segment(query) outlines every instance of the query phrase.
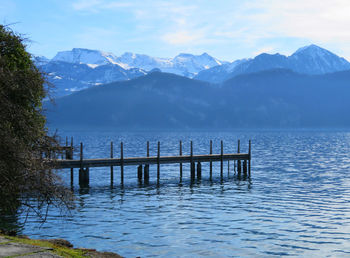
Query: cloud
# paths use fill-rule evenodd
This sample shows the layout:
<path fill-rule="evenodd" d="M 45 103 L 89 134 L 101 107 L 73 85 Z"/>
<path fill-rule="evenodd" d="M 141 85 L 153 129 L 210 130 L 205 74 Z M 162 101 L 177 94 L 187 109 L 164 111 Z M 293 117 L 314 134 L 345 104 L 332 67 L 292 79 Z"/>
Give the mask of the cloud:
<path fill-rule="evenodd" d="M 203 34 L 197 32 L 195 33 L 189 31 L 183 30 L 181 31 L 179 31 L 167 33 L 162 36 L 162 39 L 163 41 L 172 45 L 183 45 L 200 43 L 203 40 L 204 36 Z"/>
<path fill-rule="evenodd" d="M 294 42 L 304 42 L 320 44 L 326 47 L 331 46 L 338 49 L 345 49 L 344 54 L 350 55 L 348 44 L 350 40 L 350 33 L 346 33 L 350 25 L 350 0 L 249 0 L 251 1 L 231 0 L 214 1 L 210 0 L 192 0 L 191 2 L 183 0 L 172 1 L 162 0 L 135 0 L 131 1 L 119 0 L 78 0 L 71 4 L 74 11 L 86 13 L 99 13 L 104 16 L 109 15 L 117 17 L 121 11 L 127 17 L 130 34 L 125 35 L 125 39 L 133 40 L 145 38 L 152 44 L 151 40 L 164 42 L 170 49 L 174 47 L 184 47 L 189 48 L 202 47 L 219 48 L 235 45 L 250 50 L 252 55 L 264 51 L 283 50 Z"/>
<path fill-rule="evenodd" d="M 104 50 L 113 49 L 114 44 L 115 46 L 115 41 L 111 40 L 104 40 L 107 39 L 117 38 L 118 34 L 117 30 L 115 29 L 107 28 L 91 27 L 75 35 L 75 40 L 74 41 L 76 45 L 75 47 L 79 47 L 93 49 Z"/>
<path fill-rule="evenodd" d="M 294 1 L 286 0 L 282 1 L 276 0 L 262 0 L 252 4 L 255 8 L 259 8 L 262 12 L 260 16 L 252 17 L 252 22 L 258 22 L 263 24 L 267 31 L 282 36 L 308 38 L 319 41 L 329 41 L 350 40 L 350 34 L 346 32 L 350 25 L 350 18 L 349 14 L 350 8 L 350 1 L 346 0 L 324 0 L 320 1 L 316 0 L 292 0 Z"/>
<path fill-rule="evenodd" d="M 265 46 L 261 48 L 254 52 L 253 55 L 256 56 L 263 53 L 269 53 L 271 54 L 275 52 L 275 47 L 269 46 Z"/>

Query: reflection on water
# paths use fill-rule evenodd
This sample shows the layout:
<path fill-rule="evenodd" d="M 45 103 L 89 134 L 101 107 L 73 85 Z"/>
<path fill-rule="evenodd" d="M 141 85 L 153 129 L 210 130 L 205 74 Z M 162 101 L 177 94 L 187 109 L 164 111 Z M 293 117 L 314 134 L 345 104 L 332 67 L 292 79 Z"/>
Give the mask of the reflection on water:
<path fill-rule="evenodd" d="M 156 141 L 161 140 L 161 155 L 177 155 L 179 139 L 183 141 L 184 155 L 190 151 L 190 140 L 194 141 L 194 154 L 209 154 L 209 139 L 214 141 L 214 153 L 220 153 L 220 140 L 224 140 L 224 153 L 235 152 L 237 139 L 241 139 L 242 152 L 247 151 L 249 138 L 253 140 L 252 157 L 252 177 L 248 178 L 234 174 L 233 165 L 224 164 L 224 178 L 220 179 L 220 162 L 213 164 L 213 180 L 209 181 L 209 164 L 202 163 L 202 180 L 191 183 L 189 164 L 183 164 L 183 179 L 180 185 L 178 165 L 161 165 L 161 177 L 159 187 L 156 182 L 156 166 L 150 166 L 150 185 L 137 184 L 137 166 L 125 167 L 124 187 L 120 186 L 120 169 L 115 167 L 114 188 L 110 188 L 110 175 L 109 168 L 90 168 L 90 188 L 80 189 L 77 184 L 77 171 L 75 172 L 74 191 L 77 197 L 77 209 L 67 218 L 61 218 L 56 210 L 52 212 L 47 223 L 40 228 L 31 217 L 25 226 L 24 233 L 37 238 L 65 238 L 78 247 L 85 247 L 117 252 L 127 257 L 142 256 L 208 256 L 216 257 L 237 256 L 282 256 L 287 255 L 310 256 L 350 256 L 350 180 L 349 176 L 350 160 L 350 132 L 290 132 L 172 133 L 87 133 L 65 132 L 69 136 L 74 136 L 76 143 L 83 141 L 85 145 L 84 157 L 91 158 L 109 157 L 109 141 L 124 142 L 124 156 L 144 156 L 146 151 L 146 141 L 151 141 L 151 155 L 156 155 Z M 69 185 L 70 174 L 68 170 L 61 173 Z"/>

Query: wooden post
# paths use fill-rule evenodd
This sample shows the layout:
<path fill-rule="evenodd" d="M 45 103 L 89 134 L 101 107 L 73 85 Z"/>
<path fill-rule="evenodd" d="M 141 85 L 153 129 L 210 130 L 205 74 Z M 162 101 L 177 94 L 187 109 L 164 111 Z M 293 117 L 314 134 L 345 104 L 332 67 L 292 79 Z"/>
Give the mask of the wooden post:
<path fill-rule="evenodd" d="M 149 141 L 147 141 L 147 147 L 146 154 L 148 158 L 149 156 Z"/>
<path fill-rule="evenodd" d="M 210 161 L 210 180 L 212 180 L 212 161 Z M 210 155 L 212 155 L 212 140 L 210 140 Z"/>
<path fill-rule="evenodd" d="M 182 156 L 182 141 L 180 141 L 179 146 L 179 156 Z M 182 172 L 183 174 L 182 167 L 182 163 L 180 163 L 180 182 L 182 182 Z"/>
<path fill-rule="evenodd" d="M 160 142 L 158 141 L 157 156 L 157 184 L 159 184 L 160 178 L 160 160 L 159 162 L 160 156 Z"/>
<path fill-rule="evenodd" d="M 241 160 L 237 160 L 237 170 L 240 175 L 241 172 Z M 237 154 L 238 153 L 240 153 L 240 140 L 238 140 Z"/>
<path fill-rule="evenodd" d="M 83 166 L 82 164 L 83 158 L 83 144 L 81 141 L 80 146 L 80 168 L 84 167 Z"/>
<path fill-rule="evenodd" d="M 138 182 L 141 183 L 142 183 L 142 165 L 139 165 L 137 170 L 138 178 Z"/>
<path fill-rule="evenodd" d="M 247 174 L 247 160 L 244 160 L 243 163 L 243 172 L 246 177 Z"/>
<path fill-rule="evenodd" d="M 121 142 L 120 149 L 121 147 L 120 151 L 121 167 L 121 183 L 123 186 L 124 180 L 124 166 L 123 162 L 124 164 L 123 157 L 123 142 Z"/>
<path fill-rule="evenodd" d="M 113 166 L 111 166 L 110 169 L 110 181 L 111 187 L 113 187 L 114 175 Z M 110 147 L 110 158 L 113 159 L 113 143 L 111 140 Z"/>
<path fill-rule="evenodd" d="M 68 145 L 68 138 L 66 135 L 65 148 L 66 146 L 65 151 L 65 159 L 68 159 L 69 154 Z M 62 160 L 63 158 L 63 153 L 62 155 Z"/>
<path fill-rule="evenodd" d="M 249 152 L 248 150 L 249 155 L 248 172 L 250 178 L 251 172 L 251 140 L 249 140 Z"/>
<path fill-rule="evenodd" d="M 227 163 L 228 169 L 228 175 L 230 172 L 230 161 L 228 159 Z"/>
<path fill-rule="evenodd" d="M 144 166 L 144 184 L 149 184 L 149 166 L 148 164 Z"/>
<path fill-rule="evenodd" d="M 220 175 L 222 179 L 223 176 L 223 142 L 221 139 L 221 161 L 220 159 L 221 166 Z"/>
<path fill-rule="evenodd" d="M 199 161 L 197 164 L 197 180 L 201 180 L 201 176 L 202 172 L 201 171 L 201 164 Z"/>
<path fill-rule="evenodd" d="M 191 162 L 191 181 L 194 181 L 195 179 L 195 163 L 193 162 Z"/>
<path fill-rule="evenodd" d="M 191 141 L 190 144 L 190 156 L 191 172 L 191 180 L 193 181 L 195 178 L 195 163 L 193 161 L 193 141 Z"/>
<path fill-rule="evenodd" d="M 149 164 L 145 164 L 144 169 L 144 183 L 147 184 L 149 183 Z M 149 141 L 147 141 L 147 147 L 146 154 L 148 158 L 149 156 Z"/>
<path fill-rule="evenodd" d="M 193 143 L 191 140 L 190 145 L 190 149 L 191 163 L 193 159 Z"/>
<path fill-rule="evenodd" d="M 71 186 L 73 186 L 74 182 L 74 170 L 72 167 L 70 172 L 71 180 Z M 73 137 L 71 137 L 71 145 L 70 154 L 70 158 L 73 159 Z"/>
<path fill-rule="evenodd" d="M 80 162 L 79 179 L 79 183 L 80 187 L 85 187 L 89 186 L 89 169 L 88 167 L 84 169 L 83 164 L 83 144 L 81 141 L 80 146 Z"/>
<path fill-rule="evenodd" d="M 83 168 L 79 169 L 79 186 L 83 188 L 89 186 L 89 167 L 84 168 L 86 169 Z"/>

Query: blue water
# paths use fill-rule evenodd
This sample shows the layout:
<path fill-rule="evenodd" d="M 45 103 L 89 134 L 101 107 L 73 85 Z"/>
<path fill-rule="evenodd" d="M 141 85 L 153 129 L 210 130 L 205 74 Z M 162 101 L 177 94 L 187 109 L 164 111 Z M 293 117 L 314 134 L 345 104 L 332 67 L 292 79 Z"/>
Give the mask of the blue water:
<path fill-rule="evenodd" d="M 89 158 L 98 158 L 109 157 L 110 141 L 115 142 L 115 156 L 119 155 L 119 141 L 124 141 L 124 156 L 144 156 L 146 152 L 146 141 L 150 141 L 152 155 L 156 155 L 157 141 L 161 141 L 161 155 L 178 154 L 179 139 L 183 141 L 184 154 L 189 153 L 191 139 L 194 143 L 194 154 L 209 154 L 209 141 L 214 140 L 214 153 L 220 153 L 220 140 L 224 140 L 224 153 L 235 152 L 237 147 L 237 140 L 241 139 L 242 153 L 248 150 L 248 140 L 252 139 L 252 175 L 250 179 L 237 177 L 234 173 L 232 162 L 229 171 L 226 162 L 224 169 L 224 179 L 220 180 L 220 163 L 214 163 L 213 182 L 209 182 L 209 164 L 202 164 L 202 181 L 190 184 L 189 166 L 185 164 L 183 185 L 179 185 L 179 165 L 161 165 L 161 186 L 156 186 L 156 166 L 150 166 L 150 186 L 139 186 L 137 182 L 137 167 L 125 167 L 125 187 L 120 187 L 120 169 L 115 167 L 115 177 L 114 188 L 110 189 L 109 168 L 90 168 L 90 190 L 79 191 L 77 173 L 75 173 L 74 191 L 77 199 L 77 208 L 67 217 L 61 217 L 57 210 L 52 210 L 46 223 L 41 228 L 31 217 L 25 226 L 23 233 L 35 238 L 64 238 L 70 241 L 77 247 L 95 248 L 101 251 L 113 251 L 127 257 L 141 256 L 146 257 L 158 256 L 163 257 L 195 257 L 260 256 L 264 257 L 293 255 L 306 257 L 317 256 L 350 256 L 350 132 L 340 131 L 306 131 L 224 132 L 172 133 L 68 132 L 60 132 L 64 136 L 73 136 L 75 143 L 84 142 L 84 157 Z M 60 172 L 69 186 L 69 171 L 65 170 Z"/>

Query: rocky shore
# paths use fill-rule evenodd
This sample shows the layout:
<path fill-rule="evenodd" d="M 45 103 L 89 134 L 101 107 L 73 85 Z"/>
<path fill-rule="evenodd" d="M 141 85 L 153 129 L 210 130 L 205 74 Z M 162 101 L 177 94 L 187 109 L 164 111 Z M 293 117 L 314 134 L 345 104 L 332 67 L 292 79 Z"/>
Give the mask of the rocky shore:
<path fill-rule="evenodd" d="M 99 252 L 94 249 L 78 248 L 74 248 L 72 244 L 68 241 L 63 239 L 47 239 L 37 240 L 31 239 L 26 236 L 14 236 L 2 234 L 0 232 L 0 257 L 38 257 L 45 258 L 68 257 L 74 257 L 109 258 L 119 258 L 123 257 L 115 253 L 107 252 Z"/>

